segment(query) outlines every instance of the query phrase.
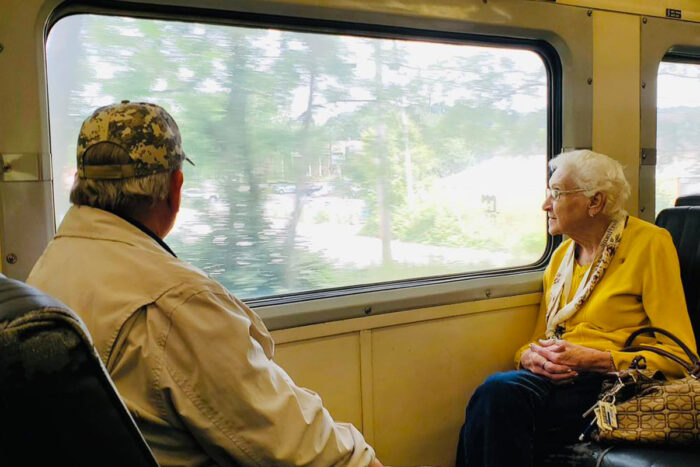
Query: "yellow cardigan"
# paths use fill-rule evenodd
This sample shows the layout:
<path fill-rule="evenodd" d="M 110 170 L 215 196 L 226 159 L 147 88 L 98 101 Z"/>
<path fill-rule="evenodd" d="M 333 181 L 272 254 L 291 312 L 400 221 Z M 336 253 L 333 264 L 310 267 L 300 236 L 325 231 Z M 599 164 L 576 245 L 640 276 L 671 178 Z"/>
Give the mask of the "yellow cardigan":
<path fill-rule="evenodd" d="M 565 332 L 562 338 L 576 344 L 604 351 L 611 351 L 617 370 L 628 368 L 636 353 L 619 352 L 632 332 L 644 326 L 655 326 L 669 331 L 679 338 L 695 352 L 696 344 L 686 305 L 680 274 L 680 269 L 676 250 L 668 230 L 630 216 L 621 241 L 612 262 L 586 302 L 578 312 L 565 322 Z M 550 296 L 551 282 L 572 240 L 568 239 L 561 244 L 554 253 L 543 277 L 543 291 L 539 313 L 532 341 L 545 338 L 545 315 Z M 640 352 L 646 359 L 648 368 L 662 370 L 667 376 L 683 376 L 683 369 L 672 361 L 651 352 Z M 642 336 L 635 339 L 635 344 L 644 344 L 664 349 L 687 360 L 679 346 L 663 336 Z M 518 368 L 522 352 L 529 347 L 527 343 L 516 352 L 515 363 Z"/>

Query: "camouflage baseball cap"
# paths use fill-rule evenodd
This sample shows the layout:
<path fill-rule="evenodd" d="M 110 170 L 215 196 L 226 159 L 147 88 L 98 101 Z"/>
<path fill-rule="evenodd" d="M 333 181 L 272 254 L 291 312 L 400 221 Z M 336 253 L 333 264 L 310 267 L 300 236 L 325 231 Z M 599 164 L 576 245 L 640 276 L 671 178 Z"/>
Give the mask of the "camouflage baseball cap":
<path fill-rule="evenodd" d="M 183 151 L 178 127 L 173 118 L 161 107 L 152 103 L 121 101 L 123 102 L 99 108 L 83 122 L 78 140 L 77 153 L 78 176 L 82 179 L 109 179 L 114 180 L 145 176 L 167 171 L 185 159 L 194 165 Z M 131 162 L 123 164 L 87 164 L 84 155 L 89 148 L 100 143 L 109 143 L 121 148 L 131 157 Z"/>

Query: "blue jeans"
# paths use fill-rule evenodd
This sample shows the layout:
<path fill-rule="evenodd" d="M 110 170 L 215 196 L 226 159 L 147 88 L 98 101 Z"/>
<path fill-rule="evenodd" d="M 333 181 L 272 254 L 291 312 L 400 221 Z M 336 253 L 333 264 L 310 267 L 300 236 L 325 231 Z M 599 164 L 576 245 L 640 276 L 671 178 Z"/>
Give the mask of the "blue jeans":
<path fill-rule="evenodd" d="M 534 466 L 535 450 L 544 449 L 549 445 L 562 445 L 574 442 L 593 418 L 582 419 L 582 414 L 594 404 L 600 391 L 604 375 L 596 373 L 581 374 L 568 384 L 554 384 L 548 379 L 525 370 L 493 374 L 475 391 L 468 404 L 465 422 L 461 430 L 456 465 L 460 467 L 491 466 Z"/>

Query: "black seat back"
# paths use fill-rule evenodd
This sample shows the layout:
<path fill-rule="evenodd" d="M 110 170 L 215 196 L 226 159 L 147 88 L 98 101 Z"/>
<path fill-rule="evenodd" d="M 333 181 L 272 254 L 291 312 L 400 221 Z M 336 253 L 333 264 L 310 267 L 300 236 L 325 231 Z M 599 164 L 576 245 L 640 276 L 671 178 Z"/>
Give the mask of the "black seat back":
<path fill-rule="evenodd" d="M 675 202 L 675 206 L 700 206 L 700 194 L 696 195 L 689 195 L 678 197 Z"/>
<path fill-rule="evenodd" d="M 154 467 L 158 465 L 112 383 L 93 346 L 87 330 L 79 318 L 63 304 L 21 282 L 9 279 L 0 274 L 0 466 L 58 465 L 75 466 L 115 466 Z"/>
<path fill-rule="evenodd" d="M 667 229 L 671 234 L 678 253 L 682 280 L 689 314 L 697 341 L 700 336 L 700 206 L 685 206 L 669 208 L 661 211 L 656 220 L 656 224 Z M 700 341 L 698 346 L 700 350 Z"/>

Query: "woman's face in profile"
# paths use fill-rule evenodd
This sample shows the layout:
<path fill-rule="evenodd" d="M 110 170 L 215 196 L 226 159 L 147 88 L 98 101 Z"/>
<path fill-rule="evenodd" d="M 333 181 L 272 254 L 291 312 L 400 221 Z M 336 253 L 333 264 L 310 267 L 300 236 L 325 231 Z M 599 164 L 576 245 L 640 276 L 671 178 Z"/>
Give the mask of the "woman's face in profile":
<path fill-rule="evenodd" d="M 583 228 L 585 224 L 589 222 L 589 218 L 587 212 L 589 198 L 579 191 L 578 193 L 560 193 L 558 199 L 554 199 L 554 195 L 547 196 L 541 208 L 547 212 L 548 220 L 548 232 L 552 235 L 564 234 L 571 236 Z M 549 185 L 550 190 L 566 191 L 580 189 L 571 180 L 567 172 L 559 169 L 554 172 L 550 178 Z"/>

